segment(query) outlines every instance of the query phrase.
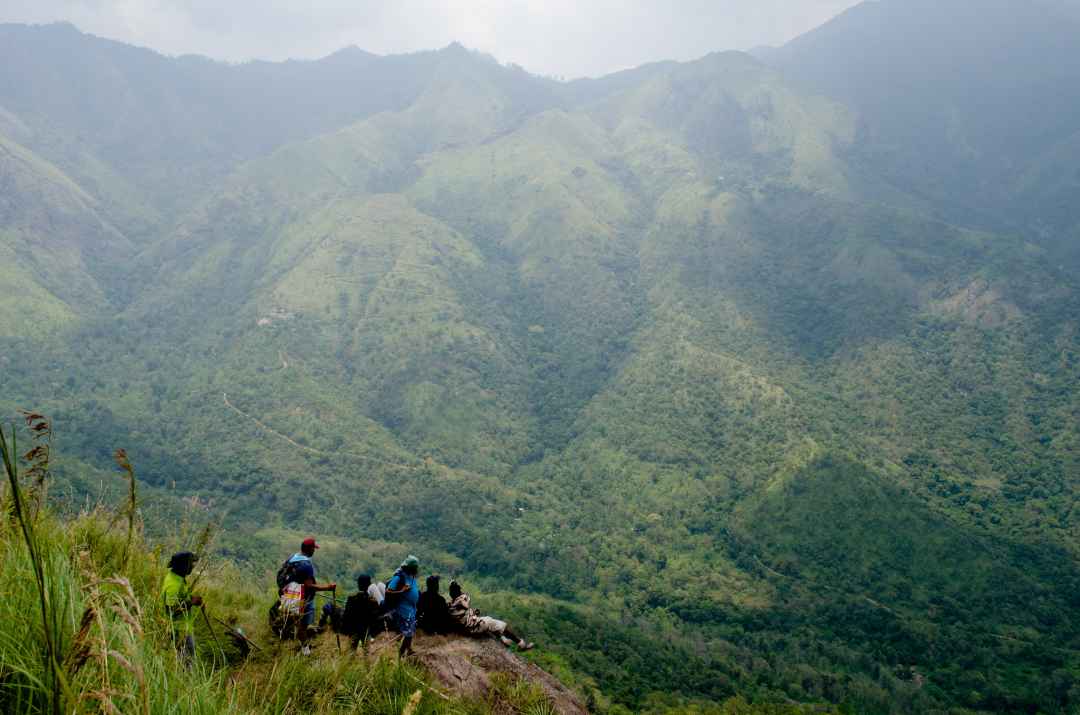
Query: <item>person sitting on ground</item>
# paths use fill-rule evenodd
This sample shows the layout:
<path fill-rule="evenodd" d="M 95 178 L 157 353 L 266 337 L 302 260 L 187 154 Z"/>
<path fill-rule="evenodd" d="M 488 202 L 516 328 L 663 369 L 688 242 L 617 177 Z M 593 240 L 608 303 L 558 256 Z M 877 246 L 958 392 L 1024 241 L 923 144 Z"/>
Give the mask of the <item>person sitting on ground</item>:
<path fill-rule="evenodd" d="M 252 642 L 246 635 L 243 630 L 238 624 L 238 617 L 233 613 L 224 621 L 217 619 L 223 625 L 227 627 L 227 634 L 238 652 L 241 659 L 245 659 L 250 655 Z"/>
<path fill-rule="evenodd" d="M 323 604 L 320 617 L 318 624 L 318 630 L 321 631 L 325 629 L 328 623 L 335 632 L 344 633 L 342 623 L 343 607 L 338 603 L 336 599 L 331 598 Z"/>
<path fill-rule="evenodd" d="M 516 643 L 520 650 L 531 650 L 535 645 L 526 641 L 513 633 L 506 622 L 490 617 L 481 615 L 479 611 L 471 607 L 471 600 L 469 596 L 456 581 L 452 581 L 449 588 L 449 593 L 451 600 L 449 607 L 449 614 L 463 632 L 471 636 L 477 637 L 490 636 L 498 637 L 504 645 L 510 646 Z"/>
<path fill-rule="evenodd" d="M 399 657 L 413 654 L 412 644 L 416 628 L 416 609 L 419 598 L 419 588 L 416 577 L 419 571 L 419 559 L 410 554 L 404 561 L 387 584 L 386 600 L 392 610 L 394 627 L 403 638 L 399 651 Z"/>
<path fill-rule="evenodd" d="M 199 556 L 191 552 L 184 551 L 173 555 L 168 564 L 169 570 L 164 577 L 162 587 L 162 597 L 165 608 L 171 620 L 173 638 L 181 659 L 187 662 L 194 656 L 196 644 L 194 634 L 195 608 L 201 607 L 203 602 L 201 597 L 193 594 L 185 578 L 191 574 Z"/>
<path fill-rule="evenodd" d="M 286 563 L 292 568 L 291 583 L 283 589 L 282 599 L 296 600 L 298 595 L 300 603 L 290 608 L 299 610 L 299 619 L 297 637 L 301 645 L 301 652 L 305 655 L 310 655 L 311 651 L 308 642 L 313 635 L 312 631 L 315 615 L 315 597 L 317 592 L 336 590 L 336 583 L 317 584 L 315 574 L 315 567 L 312 560 L 315 550 L 319 548 L 314 538 L 309 537 L 302 542 L 301 551 L 293 555 Z M 295 588 L 298 584 L 299 590 Z"/>
<path fill-rule="evenodd" d="M 426 590 L 420 594 L 417 609 L 417 622 L 420 629 L 430 634 L 442 634 L 449 633 L 452 629 L 452 624 L 450 620 L 447 602 L 439 592 L 440 576 L 431 574 L 426 580 Z"/>
<path fill-rule="evenodd" d="M 352 639 L 353 650 L 362 642 L 385 630 L 385 621 L 380 611 L 380 605 L 369 593 L 369 588 L 372 584 L 370 575 L 364 574 L 357 577 L 358 592 L 348 597 L 342 618 L 342 633 L 350 635 Z"/>

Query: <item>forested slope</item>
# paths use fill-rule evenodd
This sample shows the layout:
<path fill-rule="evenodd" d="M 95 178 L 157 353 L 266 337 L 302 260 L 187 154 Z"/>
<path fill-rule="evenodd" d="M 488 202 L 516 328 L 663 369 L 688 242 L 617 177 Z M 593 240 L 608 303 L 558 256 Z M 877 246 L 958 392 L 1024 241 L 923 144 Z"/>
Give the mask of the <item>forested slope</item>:
<path fill-rule="evenodd" d="M 573 84 L 549 83 L 455 46 L 438 52 L 383 59 L 351 51 L 317 62 L 223 67 L 191 58 L 167 59 L 54 28 L 3 27 L 19 41 L 22 72 L 59 72 L 55 94 L 63 95 L 66 62 L 49 47 L 111 63 L 124 96 L 181 123 L 170 144 L 145 126 L 122 127 L 145 164 L 116 149 L 101 127 L 64 125 L 86 115 L 39 104 L 10 72 L 0 85 L 3 113 L 0 177 L 18 209 L 0 210 L 0 236 L 48 236 L 18 243 L 20 268 L 0 271 L 16 329 L 0 331 L 0 407 L 33 406 L 57 419 L 73 497 L 93 493 L 110 444 L 137 454 L 154 510 L 195 494 L 228 524 L 227 552 L 254 569 L 270 569 L 265 552 L 281 530 L 326 532 L 363 545 L 401 544 L 435 555 L 435 567 L 465 571 L 501 595 L 501 605 L 615 701 L 639 708 L 653 692 L 721 700 L 731 695 L 843 703 L 866 712 L 920 712 L 953 705 L 979 710 L 1065 710 L 1077 703 L 1076 498 L 1080 365 L 1078 286 L 1034 233 L 998 234 L 927 209 L 924 198 L 862 160 L 864 110 L 814 95 L 750 56 L 728 52 Z M 261 107 L 261 87 L 302 78 L 313 94 L 333 86 L 321 116 L 290 119 L 302 102 Z M 152 70 L 183 105 L 200 106 L 186 122 L 130 78 Z M 64 215 L 78 221 L 76 251 L 42 217 Z M 101 294 L 74 296 L 81 280 Z M 62 135 L 78 153 L 49 142 Z"/>
<path fill-rule="evenodd" d="M 1080 33 L 1080 5 L 1074 0 L 1033 0 L 1021 9 L 1007 0 L 887 0 L 859 4 L 830 22 L 780 48 L 761 52 L 762 58 L 801 85 L 848 104 L 858 112 L 860 140 L 849 157 L 853 163 L 909 197 L 912 202 L 947 219 L 1007 232 L 1022 232 L 1076 267 L 1080 258 L 1080 215 L 1075 198 L 1080 188 L 1080 178 L 1075 171 L 1080 141 L 1080 57 L 1075 39 Z M 894 195 L 871 182 L 868 195 Z"/>

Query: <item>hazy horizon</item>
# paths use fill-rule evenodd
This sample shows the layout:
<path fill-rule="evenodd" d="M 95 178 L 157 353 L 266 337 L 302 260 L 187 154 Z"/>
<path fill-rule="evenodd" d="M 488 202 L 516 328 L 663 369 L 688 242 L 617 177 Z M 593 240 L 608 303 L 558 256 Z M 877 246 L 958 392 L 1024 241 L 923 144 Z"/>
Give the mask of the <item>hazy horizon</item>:
<path fill-rule="evenodd" d="M 225 7 L 196 0 L 135 0 L 118 4 L 95 0 L 13 0 L 0 10 L 0 23 L 46 24 L 66 21 L 87 34 L 149 48 L 170 56 L 193 54 L 230 62 L 320 58 L 351 46 L 378 54 L 394 54 L 436 49 L 457 42 L 508 63 L 518 64 L 534 74 L 571 78 L 601 75 L 661 60 L 691 60 L 715 51 L 746 50 L 765 45 L 779 45 L 818 26 L 855 4 L 858 0 L 722 0 L 710 3 L 699 0 L 685 0 L 676 11 L 663 3 L 646 0 L 594 2 L 583 8 L 568 0 L 549 2 L 519 0 L 497 3 L 470 3 L 467 8 L 444 0 L 406 0 L 391 7 L 372 2 L 348 3 L 341 0 L 317 0 L 300 11 L 284 3 L 235 2 Z"/>

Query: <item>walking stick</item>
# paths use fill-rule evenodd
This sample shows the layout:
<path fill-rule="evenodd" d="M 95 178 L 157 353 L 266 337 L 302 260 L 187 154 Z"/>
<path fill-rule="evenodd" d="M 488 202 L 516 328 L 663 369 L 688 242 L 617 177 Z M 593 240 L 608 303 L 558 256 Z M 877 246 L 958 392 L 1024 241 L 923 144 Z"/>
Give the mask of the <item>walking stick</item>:
<path fill-rule="evenodd" d="M 223 660 L 223 664 L 227 664 L 227 658 L 214 630 L 204 605 L 200 605 L 200 610 L 204 618 L 207 627 L 215 644 L 216 645 Z"/>
<path fill-rule="evenodd" d="M 331 616 L 331 627 L 334 628 L 339 654 L 341 655 L 342 649 L 339 630 L 335 625 L 333 617 Z M 336 596 L 336 583 L 332 591 L 332 616 L 333 616 L 333 609 L 337 607 L 336 604 L 337 601 Z"/>
<path fill-rule="evenodd" d="M 223 620 L 215 616 L 210 618 L 223 626 L 229 629 L 230 633 L 236 637 L 243 639 L 249 645 L 257 651 L 263 650 L 253 641 L 237 628 Z"/>

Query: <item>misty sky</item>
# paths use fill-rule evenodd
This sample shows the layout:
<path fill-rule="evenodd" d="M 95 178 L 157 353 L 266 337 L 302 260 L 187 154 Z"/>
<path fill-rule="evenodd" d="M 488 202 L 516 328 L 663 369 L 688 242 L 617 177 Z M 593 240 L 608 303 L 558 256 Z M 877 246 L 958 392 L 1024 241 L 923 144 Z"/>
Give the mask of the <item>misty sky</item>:
<path fill-rule="evenodd" d="M 536 73 L 569 77 L 601 74 L 661 59 L 691 59 L 715 50 L 745 49 L 764 44 L 779 44 L 829 19 L 858 0 L 330 0 L 1 0 L 0 22 L 33 22 L 70 21 L 84 31 L 173 54 L 196 53 L 227 60 L 305 58 L 320 57 L 350 44 L 381 54 L 442 47 L 456 40 Z"/>

